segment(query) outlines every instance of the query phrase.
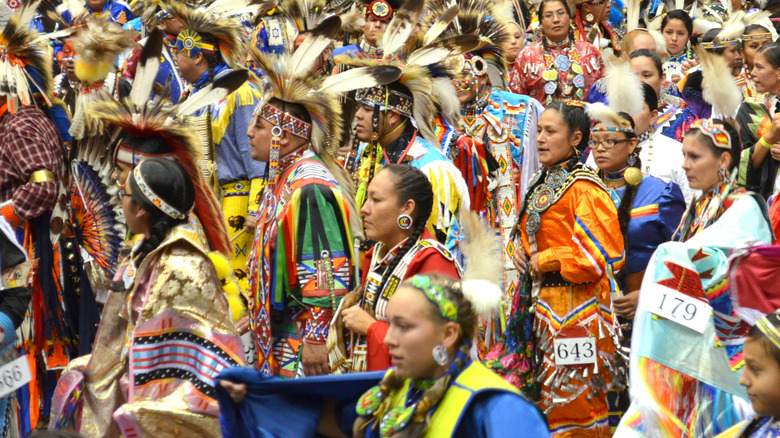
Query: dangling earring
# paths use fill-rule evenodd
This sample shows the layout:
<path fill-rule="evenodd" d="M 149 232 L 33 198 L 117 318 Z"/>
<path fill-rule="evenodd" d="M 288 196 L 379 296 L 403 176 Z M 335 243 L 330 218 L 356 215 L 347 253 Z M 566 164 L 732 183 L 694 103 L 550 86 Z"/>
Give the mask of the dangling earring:
<path fill-rule="evenodd" d="M 718 172 L 721 181 L 724 185 L 728 183 L 730 179 L 730 175 L 728 170 L 725 168 L 719 168 Z"/>
<path fill-rule="evenodd" d="M 628 168 L 624 172 L 624 179 L 627 184 L 634 186 L 638 185 L 642 181 L 643 177 L 641 170 L 636 166 L 637 160 L 636 154 L 632 153 L 627 160 Z"/>
<path fill-rule="evenodd" d="M 279 166 L 280 144 L 282 129 L 278 126 L 274 126 L 271 131 L 272 136 L 271 139 L 269 163 L 269 171 L 268 184 L 275 184 Z"/>
<path fill-rule="evenodd" d="M 402 214 L 398 216 L 397 221 L 399 228 L 404 229 L 402 230 L 407 230 L 411 229 L 413 221 L 411 217 L 406 214 Z"/>
<path fill-rule="evenodd" d="M 438 365 L 443 366 L 447 364 L 449 360 L 449 356 L 447 351 L 445 347 L 440 344 L 434 347 L 432 353 L 434 360 Z"/>

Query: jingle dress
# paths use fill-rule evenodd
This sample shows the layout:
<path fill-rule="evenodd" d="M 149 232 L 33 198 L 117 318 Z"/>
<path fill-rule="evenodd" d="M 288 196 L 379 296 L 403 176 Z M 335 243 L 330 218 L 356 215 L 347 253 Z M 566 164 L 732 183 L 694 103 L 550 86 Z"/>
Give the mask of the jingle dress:
<path fill-rule="evenodd" d="M 214 395 L 214 378 L 225 369 L 244 364 L 244 356 L 239 337 L 231 320 L 228 302 L 208 253 L 208 244 L 204 235 L 188 222 L 174 227 L 162 243 L 138 265 L 132 253 L 120 266 L 114 281 L 126 287 L 126 292 L 111 291 L 106 303 L 92 354 L 73 360 L 61 377 L 53 401 L 51 428 L 68 429 L 75 427 L 82 436 L 89 437 L 140 436 L 193 436 L 220 437 L 219 408 Z"/>
<path fill-rule="evenodd" d="M 535 176 L 518 227 L 526 256 L 539 252 L 539 266 L 545 278 L 531 285 L 530 276 L 526 274 L 521 281 L 520 289 L 513 305 L 513 316 L 503 346 L 499 345 L 488 355 L 488 365 L 530 395 L 541 389 L 537 404 L 547 416 L 552 435 L 558 437 L 609 437 L 607 393 L 610 388 L 622 386 L 622 366 L 615 352 L 619 334 L 611 303 L 611 294 L 619 292 L 614 273 L 624 264 L 623 239 L 617 218 L 617 210 L 601 179 L 585 165 L 579 164 L 567 171 L 564 163 L 543 170 Z M 554 340 L 559 337 L 595 337 L 597 353 L 597 366 L 555 366 Z M 530 315 L 525 309 L 530 301 L 533 287 L 536 299 Z M 528 349 L 534 350 L 535 358 L 525 357 Z"/>
<path fill-rule="evenodd" d="M 528 95 L 546 106 L 554 100 L 585 100 L 592 85 L 603 76 L 604 64 L 598 49 L 589 43 L 579 40 L 572 42 L 568 39 L 558 45 L 545 38 L 524 48 L 516 58 L 508 89 L 515 94 Z"/>
<path fill-rule="evenodd" d="M 735 247 L 747 241 L 768 244 L 772 236 L 765 203 L 758 195 L 734 187 L 732 182 L 719 183 L 698 197 L 688 208 L 672 241 L 660 245 L 647 267 L 633 327 L 630 366 L 631 407 L 623 417 L 617 432 L 631 436 L 684 436 L 711 437 L 723 432 L 740 421 L 732 397 L 747 399 L 745 389 L 737 382 L 743 365 L 742 348 L 749 326 L 735 313 L 730 293 L 732 288 L 728 274 L 728 256 Z M 711 306 L 711 312 L 701 333 L 667 318 L 658 318 L 650 311 L 660 305 L 653 299 L 671 291 L 681 293 Z"/>
<path fill-rule="evenodd" d="M 301 376 L 304 370 L 300 363 L 302 342 L 320 345 L 325 344 L 331 319 L 343 296 L 354 287 L 352 276 L 354 259 L 348 204 L 335 178 L 315 152 L 309 149 L 294 152 L 280 159 L 276 182 L 270 182 L 264 192 L 253 246 L 248 259 L 250 325 L 256 336 L 258 361 L 257 366 L 262 373 L 287 377 Z"/>
<path fill-rule="evenodd" d="M 367 335 L 351 336 L 351 332 L 344 327 L 340 318 L 342 305 L 331 323 L 328 341 L 329 350 L 331 355 L 331 367 L 334 373 L 347 372 L 378 371 L 389 369 L 390 357 L 388 348 L 383 342 L 388 329 L 388 323 L 386 317 L 386 307 L 389 300 L 403 281 L 417 274 L 427 274 L 438 273 L 458 280 L 462 274 L 462 269 L 451 253 L 426 229 L 417 242 L 401 259 L 383 285 L 381 281 L 388 267 L 406 241 L 406 239 L 389 250 L 380 242 L 366 252 L 361 270 L 363 274 L 362 283 L 363 287 L 357 304 L 377 320 L 368 327 Z M 346 346 L 341 347 L 341 351 L 335 357 L 330 344 L 340 342 L 338 338 L 332 339 L 331 335 L 343 337 L 342 342 L 349 346 L 349 354 L 345 355 Z M 354 342 L 346 343 L 352 337 Z"/>

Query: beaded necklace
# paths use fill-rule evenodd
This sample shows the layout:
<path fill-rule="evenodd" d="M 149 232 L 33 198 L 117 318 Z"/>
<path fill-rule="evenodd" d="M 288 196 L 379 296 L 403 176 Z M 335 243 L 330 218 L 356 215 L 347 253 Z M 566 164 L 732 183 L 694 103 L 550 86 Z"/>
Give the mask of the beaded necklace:
<path fill-rule="evenodd" d="M 583 96 L 583 88 L 585 84 L 584 73 L 582 66 L 580 65 L 581 59 L 575 44 L 568 37 L 561 43 L 554 43 L 545 37 L 542 42 L 542 53 L 545 64 L 545 69 L 542 73 L 542 78 L 545 82 L 544 89 L 546 96 L 546 104 L 548 105 L 553 102 L 553 97 L 558 91 L 561 98 L 565 98 L 570 97 L 575 100 L 582 100 Z M 568 56 L 564 53 L 554 57 L 550 51 L 550 46 L 560 48 L 563 52 L 568 47 Z"/>
<path fill-rule="evenodd" d="M 629 167 L 626 167 L 617 172 L 608 172 L 604 171 L 602 179 L 607 187 L 610 188 L 617 189 L 625 186 L 626 184 L 624 176 L 624 172 Z"/>

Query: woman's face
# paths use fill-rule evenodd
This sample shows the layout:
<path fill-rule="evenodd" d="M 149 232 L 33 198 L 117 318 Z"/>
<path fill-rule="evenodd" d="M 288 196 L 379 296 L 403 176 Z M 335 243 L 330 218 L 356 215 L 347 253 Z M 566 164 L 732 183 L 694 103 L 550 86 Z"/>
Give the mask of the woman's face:
<path fill-rule="evenodd" d="M 539 159 L 543 166 L 551 166 L 560 162 L 573 155 L 574 149 L 579 143 L 582 138 L 582 133 L 578 132 L 571 134 L 568 127 L 562 118 L 561 113 L 554 109 L 548 109 L 543 112 L 538 123 L 537 146 Z"/>
<path fill-rule="evenodd" d="M 637 75 L 642 82 L 647 84 L 652 87 L 656 94 L 656 96 L 661 96 L 660 92 L 663 82 L 663 77 L 655 65 L 651 58 L 644 56 L 638 56 L 631 59 L 630 64 L 631 68 Z"/>
<path fill-rule="evenodd" d="M 748 71 L 752 71 L 754 64 L 754 58 L 758 49 L 767 44 L 772 42 L 771 38 L 764 38 L 762 39 L 745 41 L 743 44 L 743 55 L 744 61 L 747 67 Z"/>
<path fill-rule="evenodd" d="M 516 23 L 511 23 L 508 25 L 508 29 L 510 36 L 508 43 L 507 41 L 506 56 L 507 62 L 512 63 L 514 62 L 521 50 L 523 45 L 523 35 L 521 31 L 520 26 Z"/>
<path fill-rule="evenodd" d="M 691 189 L 705 191 L 716 185 L 720 180 L 720 169 L 729 167 L 730 153 L 723 153 L 718 157 L 705 142 L 708 141 L 702 134 L 690 135 L 691 131 L 684 136 L 682 151 L 684 155 L 683 167 Z"/>
<path fill-rule="evenodd" d="M 754 65 L 751 71 L 751 76 L 754 82 L 754 85 L 758 93 L 763 93 L 778 94 L 778 84 L 780 80 L 780 68 L 774 68 L 768 61 L 762 52 L 757 52 L 754 57 Z"/>
<path fill-rule="evenodd" d="M 569 29 L 571 23 L 566 4 L 560 1 L 551 1 L 544 5 L 541 16 L 541 23 L 543 32 L 545 36 L 554 42 L 560 42 L 566 39 L 569 33 Z"/>
<path fill-rule="evenodd" d="M 749 339 L 744 342 L 744 351 L 745 366 L 739 380 L 740 384 L 745 387 L 750 401 L 755 412 L 761 416 L 780 416 L 780 394 L 778 390 L 780 386 L 780 365 L 767 348 L 777 348 L 773 345 L 767 346 L 761 340 Z"/>
<path fill-rule="evenodd" d="M 389 350 L 391 365 L 396 367 L 399 377 L 412 379 L 431 378 L 437 375 L 440 368 L 433 358 L 432 353 L 434 347 L 442 343 L 445 336 L 446 325 L 455 323 L 442 323 L 442 319 L 434 314 L 434 305 L 428 301 L 422 292 L 412 287 L 402 286 L 393 295 L 389 301 L 386 310 L 386 314 L 389 325 L 384 341 Z"/>
<path fill-rule="evenodd" d="M 411 215 L 414 204 L 412 200 L 404 203 L 399 202 L 398 195 L 395 188 L 397 184 L 389 170 L 381 170 L 372 180 L 367 191 L 366 201 L 361 209 L 367 238 L 384 244 L 391 248 L 408 236 L 411 230 L 403 230 L 398 226 L 398 215 L 405 214 Z"/>
<path fill-rule="evenodd" d="M 122 207 L 127 226 L 130 231 L 135 234 L 143 234 L 147 229 L 145 223 L 142 219 L 143 211 L 137 203 L 131 198 L 132 192 L 130 183 L 125 183 L 120 186 L 119 192 L 121 199 Z"/>
<path fill-rule="evenodd" d="M 626 133 L 599 131 L 591 133 L 589 142 L 594 159 L 599 169 L 608 172 L 612 173 L 620 171 L 628 166 L 627 161 L 631 153 L 635 150 L 637 143 L 635 138 L 628 139 Z M 604 127 L 604 124 L 597 124 L 596 127 Z"/>
<path fill-rule="evenodd" d="M 662 32 L 666 42 L 668 52 L 672 55 L 679 55 L 686 47 L 690 36 L 682 20 L 676 19 L 670 19 Z"/>

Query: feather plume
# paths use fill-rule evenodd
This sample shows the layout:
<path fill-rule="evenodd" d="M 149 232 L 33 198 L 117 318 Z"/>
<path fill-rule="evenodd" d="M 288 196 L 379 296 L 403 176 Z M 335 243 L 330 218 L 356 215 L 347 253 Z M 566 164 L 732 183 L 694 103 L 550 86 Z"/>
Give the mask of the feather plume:
<path fill-rule="evenodd" d="M 640 28 L 639 23 L 641 11 L 641 0 L 626 0 L 626 29 L 632 30 Z"/>
<path fill-rule="evenodd" d="M 655 42 L 656 48 L 656 53 L 664 54 L 668 52 L 667 51 L 665 39 L 661 33 L 657 30 L 649 30 L 648 32 L 653 38 Z"/>
<path fill-rule="evenodd" d="M 479 48 L 482 42 L 476 35 L 463 35 L 446 38 L 421 48 L 412 53 L 407 60 L 407 65 L 417 65 L 424 66 L 433 64 L 444 61 L 448 57 L 461 55 L 475 50 Z"/>
<path fill-rule="evenodd" d="M 742 93 L 734 81 L 731 75 L 731 71 L 723 57 L 714 54 L 706 50 L 698 49 L 696 52 L 701 62 L 702 76 L 702 96 L 706 102 L 712 105 L 712 114 L 724 117 L 731 118 L 735 116 L 738 108 L 742 101 Z"/>
<path fill-rule="evenodd" d="M 342 26 L 342 30 L 345 34 L 350 35 L 358 34 L 362 31 L 362 27 L 365 23 L 364 14 L 362 10 L 354 6 L 348 13 L 341 14 Z"/>
<path fill-rule="evenodd" d="M 617 58 L 613 55 L 612 59 L 608 60 L 605 75 L 607 101 L 612 109 L 618 112 L 625 112 L 632 116 L 642 112 L 644 105 L 644 101 L 642 83 L 637 75 L 631 68 L 630 64 L 625 57 L 621 58 Z"/>
<path fill-rule="evenodd" d="M 115 60 L 118 55 L 131 47 L 135 44 L 133 38 L 134 32 L 122 29 L 118 24 L 110 22 L 104 17 L 89 19 L 86 25 L 78 28 L 72 43 L 76 54 L 76 75 L 88 84 L 103 80 L 108 72 L 114 68 Z"/>
<path fill-rule="evenodd" d="M 397 80 L 401 75 L 401 69 L 395 66 L 389 65 L 376 65 L 350 69 L 342 73 L 330 76 L 325 79 L 318 90 L 318 92 L 324 92 L 337 95 L 358 89 L 367 88 L 388 84 Z"/>
<path fill-rule="evenodd" d="M 415 27 L 418 20 L 423 12 L 424 1 L 416 0 L 406 0 L 400 8 L 395 13 L 382 37 L 382 47 L 385 59 L 390 56 L 404 46 Z"/>
<path fill-rule="evenodd" d="M 439 77 L 433 79 L 434 98 L 439 108 L 439 114 L 452 126 L 457 126 L 460 118 L 460 113 L 461 107 L 456 90 L 452 81 L 449 77 Z"/>
<path fill-rule="evenodd" d="M 147 39 L 141 52 L 134 82 L 130 94 L 130 98 L 136 107 L 140 107 L 144 105 L 150 97 L 157 73 L 159 69 L 163 42 L 163 32 L 160 28 L 155 28 Z"/>
<path fill-rule="evenodd" d="M 433 24 L 426 33 L 423 39 L 423 45 L 426 46 L 436 40 L 457 17 L 460 10 L 459 6 L 456 4 L 447 9 Z"/>
<path fill-rule="evenodd" d="M 249 71 L 245 69 L 232 71 L 217 78 L 211 83 L 191 96 L 178 106 L 176 110 L 176 117 L 181 117 L 193 114 L 205 107 L 224 98 L 238 89 L 249 78 Z"/>
<path fill-rule="evenodd" d="M 292 75 L 299 76 L 310 72 L 312 69 L 316 60 L 320 57 L 325 49 L 329 47 L 340 31 L 341 21 L 338 16 L 334 15 L 327 18 L 316 27 L 293 54 L 290 60 L 293 66 Z"/>
<path fill-rule="evenodd" d="M 277 14 L 288 18 L 295 23 L 299 32 L 308 32 L 312 30 L 325 20 L 327 14 L 331 12 L 328 6 L 328 1 L 324 0 L 281 0 L 276 6 L 276 10 Z"/>
<path fill-rule="evenodd" d="M 500 251 L 496 236 L 492 229 L 484 224 L 476 213 L 470 211 L 461 215 L 460 221 L 465 235 L 465 241 L 460 244 L 465 258 L 465 270 L 462 280 L 462 288 L 465 298 L 469 300 L 478 315 L 486 317 L 499 310 L 503 295 L 500 287 L 502 275 L 502 265 L 495 262 L 495 257 Z"/>
<path fill-rule="evenodd" d="M 617 112 L 600 102 L 586 105 L 586 110 L 590 118 L 598 123 L 603 123 L 612 125 L 623 128 L 631 128 L 629 121 L 620 116 Z"/>
<path fill-rule="evenodd" d="M 740 39 L 746 27 L 745 20 L 745 12 L 740 10 L 731 14 L 720 33 L 714 38 L 714 42 L 720 42 L 731 41 Z"/>

